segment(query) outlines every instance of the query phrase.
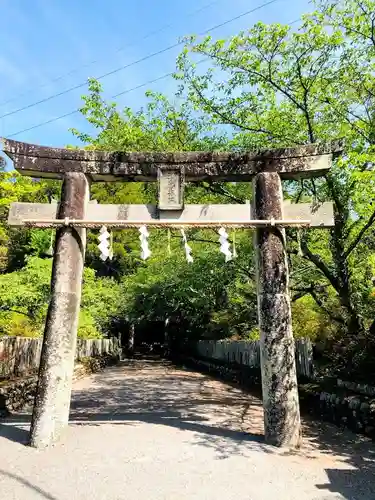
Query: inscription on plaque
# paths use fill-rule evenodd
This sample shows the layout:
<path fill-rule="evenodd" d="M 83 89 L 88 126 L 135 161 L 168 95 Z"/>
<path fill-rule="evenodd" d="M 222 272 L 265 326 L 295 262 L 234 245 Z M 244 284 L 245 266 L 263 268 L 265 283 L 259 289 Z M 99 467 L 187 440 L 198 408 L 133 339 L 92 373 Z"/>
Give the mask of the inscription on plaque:
<path fill-rule="evenodd" d="M 158 177 L 159 183 L 159 210 L 183 210 L 183 201 L 182 188 L 183 190 L 182 174 L 179 169 L 159 169 L 159 173 Z"/>

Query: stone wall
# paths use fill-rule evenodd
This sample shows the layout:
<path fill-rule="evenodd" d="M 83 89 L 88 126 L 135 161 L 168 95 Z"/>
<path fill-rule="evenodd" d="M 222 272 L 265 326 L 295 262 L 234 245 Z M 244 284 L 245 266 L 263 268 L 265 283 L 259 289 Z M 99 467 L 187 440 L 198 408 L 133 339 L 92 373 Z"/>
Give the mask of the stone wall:
<path fill-rule="evenodd" d="M 22 377 L 14 378 L 0 382 L 0 417 L 5 417 L 12 413 L 21 409 L 28 405 L 33 404 L 38 378 L 36 374 L 32 374 Z M 83 377 L 89 374 L 97 372 L 112 364 L 116 363 L 118 359 L 116 355 L 112 354 L 105 354 L 96 357 L 88 358 L 82 358 L 81 362 L 77 363 L 74 369 L 73 381 Z"/>
<path fill-rule="evenodd" d="M 343 386 L 342 380 L 340 385 L 334 380 L 307 382 L 299 381 L 299 392 L 302 411 L 333 423 L 342 428 L 347 428 L 357 433 L 363 434 L 375 440 L 375 397 L 367 394 L 359 394 Z M 260 369 L 228 362 L 192 357 L 186 357 L 179 360 L 178 362 L 212 375 L 226 381 L 237 384 L 256 393 L 261 397 L 261 380 Z"/>
<path fill-rule="evenodd" d="M 329 388 L 325 387 L 324 381 L 320 384 L 300 384 L 300 392 L 301 406 L 304 410 L 313 415 L 318 416 L 324 420 L 331 422 L 342 428 L 347 428 L 357 433 L 363 434 L 375 440 L 375 398 L 355 393 L 347 389 L 343 389 L 336 385 Z"/>
<path fill-rule="evenodd" d="M 355 382 L 351 382 L 342 380 L 341 379 L 337 379 L 337 385 L 344 388 L 354 392 L 362 395 L 371 396 L 375 397 L 375 387 L 371 385 L 365 384 L 359 384 Z"/>
<path fill-rule="evenodd" d="M 0 388 L 0 417 L 4 417 L 15 411 L 17 411 L 28 405 L 33 403 L 37 381 L 37 375 L 32 375 L 27 377 L 18 379 L 11 380 L 1 383 Z"/>

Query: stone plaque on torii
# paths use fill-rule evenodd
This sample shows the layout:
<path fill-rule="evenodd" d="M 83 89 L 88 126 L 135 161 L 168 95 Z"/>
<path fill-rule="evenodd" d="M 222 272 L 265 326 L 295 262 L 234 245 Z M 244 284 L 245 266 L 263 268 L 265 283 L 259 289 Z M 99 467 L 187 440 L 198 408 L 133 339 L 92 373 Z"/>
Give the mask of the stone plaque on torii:
<path fill-rule="evenodd" d="M 183 228 L 188 227 L 223 227 L 256 228 L 258 311 L 260 334 L 262 385 L 266 442 L 279 446 L 299 446 L 301 437 L 299 407 L 294 345 L 292 332 L 288 269 L 285 242 L 285 227 L 332 227 L 334 223 L 332 202 L 325 203 L 315 210 L 308 204 L 293 204 L 283 200 L 281 179 L 295 179 L 323 175 L 330 169 L 333 157 L 341 153 L 343 148 L 340 141 L 330 143 L 242 154 L 197 152 L 167 153 L 116 153 L 43 147 L 5 139 L 3 150 L 13 161 L 17 172 L 33 177 L 59 179 L 63 181 L 60 203 L 43 204 L 35 203 L 12 203 L 7 224 L 12 226 L 57 227 L 51 286 L 51 297 L 46 320 L 38 384 L 31 427 L 30 444 L 36 447 L 45 447 L 57 440 L 68 423 L 71 389 L 87 228 L 159 227 Z M 184 205 L 184 182 L 195 182 L 201 180 L 242 182 L 253 181 L 253 205 Z M 159 185 L 159 205 L 104 205 L 89 203 L 89 185 L 97 181 L 111 182 L 157 181 Z"/>

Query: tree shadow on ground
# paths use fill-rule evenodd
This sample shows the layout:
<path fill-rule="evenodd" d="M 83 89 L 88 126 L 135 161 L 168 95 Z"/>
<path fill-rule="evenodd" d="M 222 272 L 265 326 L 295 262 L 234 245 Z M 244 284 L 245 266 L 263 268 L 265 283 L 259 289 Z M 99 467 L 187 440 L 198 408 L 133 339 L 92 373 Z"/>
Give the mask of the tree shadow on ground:
<path fill-rule="evenodd" d="M 127 377 L 119 379 L 114 369 L 113 376 L 103 375 L 96 376 L 90 390 L 76 391 L 72 401 L 70 418 L 72 423 L 83 425 L 98 425 L 106 422 L 113 424 L 144 422 L 172 427 L 195 433 L 195 445 L 201 445 L 213 447 L 218 458 L 226 458 L 236 453 L 242 455 L 246 447 L 256 443 L 258 447 L 264 444 L 260 401 L 254 397 L 251 402 L 254 419 L 259 419 L 250 431 L 242 425 L 244 408 L 249 406 L 249 397 L 239 390 L 222 384 L 214 380 L 191 371 L 184 372 L 167 365 L 160 366 L 135 362 L 129 368 Z M 133 369 L 138 365 L 141 369 Z"/>
<path fill-rule="evenodd" d="M 340 494 L 347 500 L 375 500 L 375 451 L 372 442 L 365 438 L 340 429 L 332 425 L 308 418 L 304 419 L 305 446 L 299 451 L 283 451 L 264 444 L 263 431 L 263 414 L 261 402 L 257 396 L 243 391 L 232 384 L 225 384 L 214 379 L 189 370 L 178 370 L 167 363 L 128 360 L 82 382 L 82 389 L 74 391 L 70 417 L 71 425 L 93 426 L 106 425 L 137 425 L 141 422 L 172 427 L 194 434 L 193 445 L 213 448 L 217 459 L 225 459 L 234 455 L 246 456 L 251 451 L 276 454 L 282 459 L 294 455 L 299 459 L 315 461 L 323 460 L 328 479 L 327 484 L 316 485 L 318 490 Z M 8 421 L 12 426 L 12 431 L 7 424 L 0 427 L 0 435 L 12 440 L 24 443 L 27 438 L 26 431 L 13 427 L 20 423 L 29 421 L 29 417 L 13 415 Z"/>
<path fill-rule="evenodd" d="M 49 500 L 58 500 L 56 497 L 50 494 L 44 490 L 18 475 L 2 469 L 0 469 L 0 476 L 7 477 L 16 481 L 20 483 L 24 486 L 32 490 L 37 493 L 43 498 Z"/>
<path fill-rule="evenodd" d="M 308 418 L 305 418 L 304 434 L 305 438 L 309 442 L 310 448 L 323 455 L 335 458 L 335 465 L 342 463 L 342 468 L 333 466 L 324 468 L 328 479 L 327 484 L 320 484 L 316 485 L 317 489 L 341 494 L 344 499 L 351 500 L 364 500 L 375 499 L 375 447 L 373 442 L 369 439 L 363 436 L 357 435 L 347 430 L 339 428 L 335 425 Z"/>
<path fill-rule="evenodd" d="M 0 437 L 4 438 L 17 443 L 23 444 L 27 444 L 29 440 L 29 434 L 28 425 L 27 428 L 17 426 L 19 422 L 19 417 L 17 420 L 17 416 L 12 416 L 5 419 L 8 423 L 4 425 L 0 421 Z M 25 417 L 21 423 L 28 423 Z"/>

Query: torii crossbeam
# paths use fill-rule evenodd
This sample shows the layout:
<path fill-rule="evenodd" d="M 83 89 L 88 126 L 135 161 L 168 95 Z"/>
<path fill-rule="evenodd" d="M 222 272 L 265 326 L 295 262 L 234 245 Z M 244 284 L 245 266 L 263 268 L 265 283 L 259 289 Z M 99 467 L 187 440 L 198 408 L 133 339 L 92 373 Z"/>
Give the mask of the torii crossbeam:
<path fill-rule="evenodd" d="M 195 152 L 181 153 L 143 153 L 107 152 L 43 147 L 5 139 L 3 150 L 13 160 L 16 170 L 22 174 L 38 178 L 63 179 L 61 202 L 52 204 L 15 203 L 11 205 L 8 222 L 11 226 L 57 227 L 51 286 L 51 298 L 46 321 L 38 384 L 31 429 L 30 444 L 36 447 L 45 447 L 57 440 L 68 421 L 74 357 L 81 293 L 81 284 L 84 261 L 86 227 L 133 227 L 142 224 L 176 227 L 182 226 L 215 227 L 221 226 L 256 227 L 258 310 L 260 332 L 262 383 L 266 441 L 277 446 L 298 447 L 301 439 L 299 406 L 292 327 L 284 227 L 293 226 L 330 227 L 334 225 L 332 203 L 325 203 L 315 211 L 307 204 L 292 204 L 283 200 L 281 179 L 294 179 L 323 175 L 330 169 L 334 156 L 340 154 L 344 148 L 341 141 L 324 144 L 274 150 L 266 150 L 243 154 Z M 253 182 L 253 205 L 183 205 L 184 181 L 195 182 L 203 180 Z M 98 181 L 159 181 L 159 202 L 157 206 L 139 205 L 101 205 L 89 202 L 89 184 Z"/>

